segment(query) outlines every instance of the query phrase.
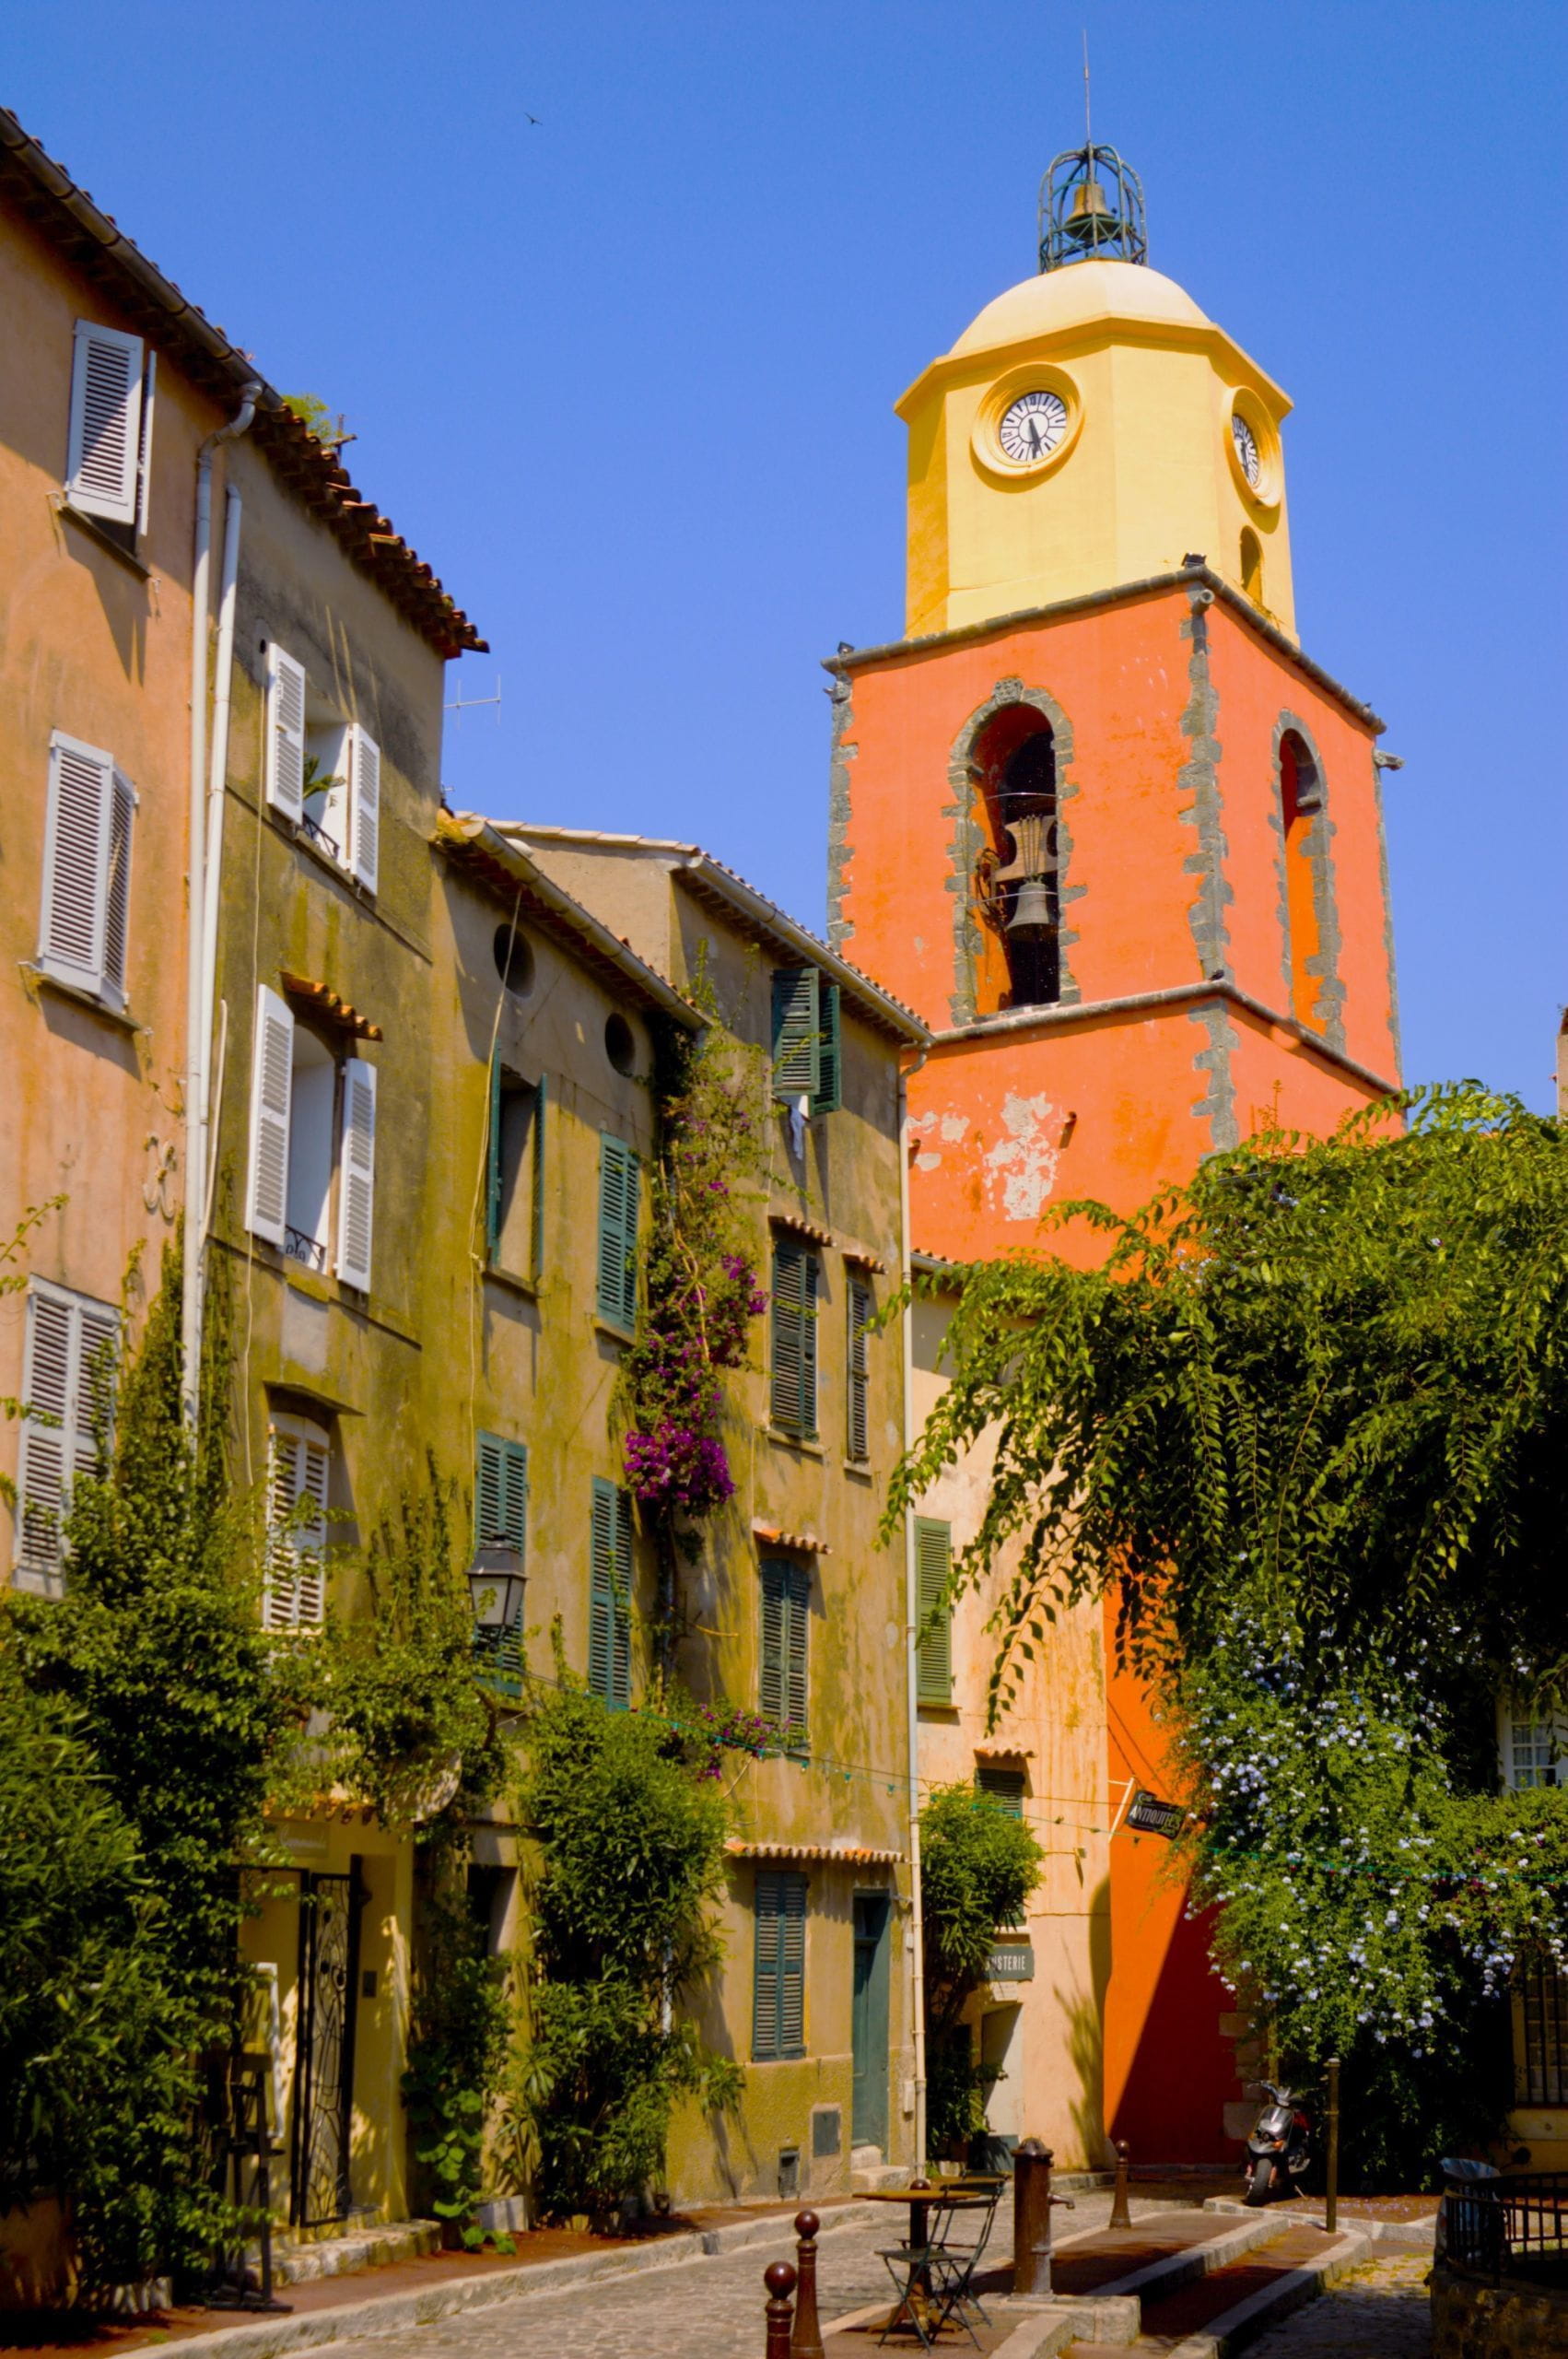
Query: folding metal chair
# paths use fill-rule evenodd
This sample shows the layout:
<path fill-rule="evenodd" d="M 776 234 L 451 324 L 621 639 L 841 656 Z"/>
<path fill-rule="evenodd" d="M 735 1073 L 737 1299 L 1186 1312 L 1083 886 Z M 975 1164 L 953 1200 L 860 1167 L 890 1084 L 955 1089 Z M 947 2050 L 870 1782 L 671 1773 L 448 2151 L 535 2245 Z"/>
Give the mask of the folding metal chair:
<path fill-rule="evenodd" d="M 933 2333 L 938 2333 L 950 2318 L 964 2327 L 977 2350 L 980 2346 L 973 2322 L 990 2323 L 973 2283 L 990 2238 L 1004 2182 L 996 2179 L 956 2194 L 942 2250 L 931 2255 L 932 2286 L 936 2313 Z"/>

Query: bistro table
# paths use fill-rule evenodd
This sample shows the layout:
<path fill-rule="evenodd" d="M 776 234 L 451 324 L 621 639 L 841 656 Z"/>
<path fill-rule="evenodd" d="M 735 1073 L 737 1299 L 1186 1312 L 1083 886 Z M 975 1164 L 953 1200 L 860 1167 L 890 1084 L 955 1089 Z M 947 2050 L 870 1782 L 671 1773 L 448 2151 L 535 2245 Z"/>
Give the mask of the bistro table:
<path fill-rule="evenodd" d="M 864 2190 L 857 2200 L 909 2206 L 908 2243 L 912 2255 L 924 2250 L 929 2243 L 930 2209 L 940 2203 L 957 2209 L 975 2209 L 994 2202 L 1006 2180 L 1000 2175 L 976 2174 L 941 2180 L 916 2180 L 902 2188 Z M 884 2332 L 891 2332 L 899 2323 L 910 2303 L 910 2294 L 901 2296 L 889 2317 Z M 918 2282 L 920 2297 L 928 2308 L 931 2299 L 929 2273 L 921 2270 Z"/>

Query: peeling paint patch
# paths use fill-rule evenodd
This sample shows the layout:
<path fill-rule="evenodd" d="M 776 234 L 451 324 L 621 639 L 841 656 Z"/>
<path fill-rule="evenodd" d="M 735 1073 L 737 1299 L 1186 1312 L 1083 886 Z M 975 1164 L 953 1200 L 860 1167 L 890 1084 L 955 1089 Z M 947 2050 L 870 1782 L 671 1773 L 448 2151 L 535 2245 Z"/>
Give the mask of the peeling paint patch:
<path fill-rule="evenodd" d="M 940 1135 L 945 1142 L 959 1142 L 965 1138 L 970 1127 L 969 1117 L 950 1113 L 942 1116 L 940 1121 Z"/>
<path fill-rule="evenodd" d="M 1207 1044 L 1193 1059 L 1195 1068 L 1208 1076 L 1206 1096 L 1195 1101 L 1191 1109 L 1196 1120 L 1209 1123 L 1211 1153 L 1232 1148 L 1240 1143 L 1231 1059 L 1240 1039 L 1223 1003 L 1215 1002 L 1191 1011 L 1188 1019 L 1207 1033 Z"/>
<path fill-rule="evenodd" d="M 1224 873 L 1228 849 L 1223 831 L 1218 771 L 1223 749 L 1217 737 L 1218 700 L 1210 668 L 1206 607 L 1212 593 L 1195 590 L 1190 595 L 1188 618 L 1180 625 L 1180 635 L 1192 645 L 1188 669 L 1189 698 L 1179 722 L 1191 751 L 1177 773 L 1177 790 L 1186 800 L 1177 814 L 1181 824 L 1196 829 L 1197 848 L 1184 862 L 1185 871 L 1198 879 L 1198 889 L 1188 914 L 1201 975 L 1207 980 L 1230 973 L 1227 909 L 1235 895 Z"/>
<path fill-rule="evenodd" d="M 859 750 L 849 736 L 853 726 L 851 683 L 844 677 L 836 677 L 831 692 L 832 706 L 827 878 L 827 938 L 831 947 L 839 948 L 853 937 L 854 924 L 844 917 L 843 910 L 848 888 L 848 865 L 854 853 L 849 839 L 851 807 L 849 766 Z"/>
<path fill-rule="evenodd" d="M 1055 1109 L 1049 1097 L 1024 1097 L 1011 1094 L 1003 1102 L 1000 1118 L 1007 1135 L 989 1149 L 984 1158 L 987 1190 L 993 1206 L 999 1206 L 1004 1218 L 1012 1222 L 1037 1222 L 1053 1190 L 1059 1158 L 1058 1145 L 1047 1133 L 1047 1123 Z"/>
<path fill-rule="evenodd" d="M 915 1168 L 924 1171 L 935 1170 L 941 1167 L 943 1158 L 940 1153 L 923 1149 L 915 1156 Z"/>

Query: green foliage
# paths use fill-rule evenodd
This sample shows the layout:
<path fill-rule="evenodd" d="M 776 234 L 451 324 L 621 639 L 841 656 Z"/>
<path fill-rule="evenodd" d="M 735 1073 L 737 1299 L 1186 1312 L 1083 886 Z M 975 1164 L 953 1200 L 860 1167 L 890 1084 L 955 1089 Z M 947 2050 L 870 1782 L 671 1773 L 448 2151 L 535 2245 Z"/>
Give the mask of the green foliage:
<path fill-rule="evenodd" d="M 408 2066 L 402 2083 L 417 2163 L 428 2177 L 430 2209 L 471 2249 L 484 2241 L 473 2216 L 483 2193 L 486 2140 L 490 2113 L 501 2085 L 514 2013 L 507 1989 L 505 1962 L 488 1955 L 486 1938 L 455 1880 L 461 1872 L 461 1847 L 444 1846 L 433 1864 L 422 1902 Z"/>
<path fill-rule="evenodd" d="M 1435 2154 L 1487 2134 L 1508 2100 L 1505 1985 L 1519 1960 L 1568 1947 L 1568 1794 L 1496 1796 L 1492 1707 L 1500 1691 L 1556 1708 L 1568 1690 L 1568 1597 L 1558 1570 L 1568 1484 L 1568 1158 L 1558 1125 L 1467 1085 L 1412 1097 L 1405 1130 L 1375 1108 L 1324 1142 L 1275 1133 L 1219 1156 L 1128 1221 L 1095 1204 L 1062 1206 L 1047 1226 L 1104 1241 L 1101 1267 L 1018 1258 L 965 1271 L 948 1345 L 954 1380 L 895 1487 L 892 1514 L 991 1425 L 1000 1436 L 989 1508 L 959 1583 L 1016 1541 L 1019 1568 L 999 1609 L 991 1704 L 1001 1709 L 1061 1606 L 1117 1588 L 1123 1652 L 1161 1693 L 1196 1816 L 1184 1846 L 1198 1906 L 1216 1902 L 1216 1960 L 1269 2028 L 1286 2071 L 1309 2078 L 1330 2051 L 1345 2060 L 1347 2167 L 1364 2180 L 1429 2169 Z"/>
<path fill-rule="evenodd" d="M 322 398 L 310 393 L 284 396 L 285 405 L 301 422 L 317 440 L 335 452 L 345 440 L 353 439 L 345 434 L 343 417 L 335 416 Z"/>
<path fill-rule="evenodd" d="M 139 1349 L 126 1355 L 120 1376 L 111 1455 L 99 1478 L 77 1480 L 69 1514 L 66 1596 L 60 1602 L 10 1598 L 3 1638 L 13 1677 L 61 1735 L 68 1774 L 96 1782 L 100 1842 L 131 1847 L 107 1873 L 101 1929 L 107 1990 L 128 2009 L 124 2070 L 102 2073 L 88 2140 L 86 2083 L 75 2078 L 68 2047 L 29 2066 L 34 2150 L 55 2153 L 90 2284 L 195 2265 L 210 2240 L 218 2212 L 195 2118 L 198 2054 L 206 2044 L 226 2039 L 240 1989 L 240 1866 L 266 1856 L 263 1805 L 296 1725 L 298 1699 L 259 1628 L 256 1582 L 245 1519 L 227 1496 L 217 1404 L 227 1397 L 228 1319 L 221 1293 L 211 1303 L 199 1446 L 184 1424 L 181 1403 L 179 1245 L 169 1248 Z M 159 2049 L 144 2078 L 137 2069 L 137 2019 L 156 2025 Z M 91 2141 L 115 2161 L 79 2176 Z M 51 1840 L 41 1811 L 37 1840 Z"/>
<path fill-rule="evenodd" d="M 317 1696 L 331 1715 L 331 1767 L 335 1779 L 375 1807 L 384 1825 L 432 1820 L 461 1791 L 471 1805 L 487 1800 L 501 1784 L 506 1767 L 493 1709 L 474 1677 L 473 1604 L 455 1531 L 463 1528 L 452 1490 L 441 1482 L 431 1461 L 424 1490 L 405 1495 L 397 1513 L 376 1532 L 363 1563 L 370 1606 L 367 1615 L 335 1618 L 320 1636 Z"/>
<path fill-rule="evenodd" d="M 685 2095 L 713 2107 L 731 2102 L 740 2085 L 738 2067 L 705 2050 L 693 2024 L 677 2012 L 677 2001 L 712 1969 L 720 1955 L 711 1915 L 721 1888 L 726 1808 L 681 1732 L 658 1715 L 611 1712 L 566 1673 L 558 1688 L 540 1692 L 526 1724 L 527 1760 L 518 1797 L 520 1822 L 538 1848 L 531 2050 L 513 2093 L 538 2155 L 538 2186 L 544 2208 L 552 2213 L 599 2212 L 661 2181 L 672 2107 Z"/>
<path fill-rule="evenodd" d="M 920 1875 L 928 2048 L 928 2149 L 935 2154 L 983 2127 L 983 2094 L 992 2077 L 971 2064 L 969 2041 L 959 2026 L 965 2007 L 987 1981 L 987 1968 L 999 1930 L 1022 1923 L 1026 1902 L 1038 1883 L 1043 1852 L 1028 1825 L 994 1798 L 965 1783 L 932 1789 L 920 1812 Z"/>

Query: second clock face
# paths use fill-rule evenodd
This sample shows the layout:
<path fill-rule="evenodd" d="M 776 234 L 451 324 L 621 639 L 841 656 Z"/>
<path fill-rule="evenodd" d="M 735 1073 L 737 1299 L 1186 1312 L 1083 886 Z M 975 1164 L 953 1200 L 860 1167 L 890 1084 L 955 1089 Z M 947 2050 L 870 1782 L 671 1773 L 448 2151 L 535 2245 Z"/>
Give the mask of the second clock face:
<path fill-rule="evenodd" d="M 1068 424 L 1068 408 L 1059 395 L 1046 389 L 1024 392 L 1010 405 L 1000 420 L 997 438 L 1005 455 L 1016 464 L 1027 465 L 1045 459 L 1061 444 Z"/>
<path fill-rule="evenodd" d="M 1239 412 L 1234 412 L 1231 420 L 1231 429 L 1242 471 L 1249 487 L 1256 491 L 1259 487 L 1261 464 L 1258 441 L 1248 422 Z"/>

